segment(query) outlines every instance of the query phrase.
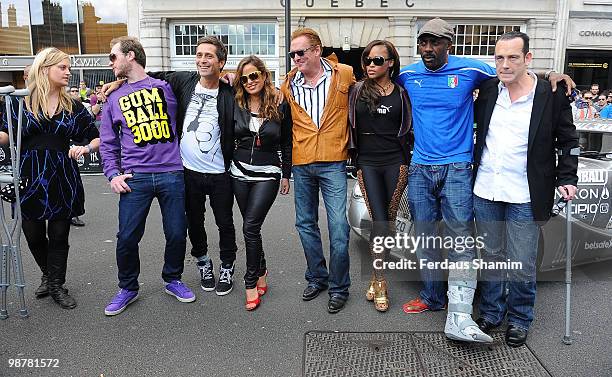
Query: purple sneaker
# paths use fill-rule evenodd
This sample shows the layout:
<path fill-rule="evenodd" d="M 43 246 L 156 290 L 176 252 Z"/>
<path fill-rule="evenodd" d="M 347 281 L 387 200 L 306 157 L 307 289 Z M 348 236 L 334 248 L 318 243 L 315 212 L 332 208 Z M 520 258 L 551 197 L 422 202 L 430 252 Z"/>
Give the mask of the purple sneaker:
<path fill-rule="evenodd" d="M 192 302 L 196 300 L 196 298 L 194 294 L 184 283 L 179 280 L 175 280 L 165 284 L 165 292 L 173 296 L 181 302 L 187 303 Z"/>
<path fill-rule="evenodd" d="M 138 296 L 138 291 L 133 291 L 124 289 L 120 289 L 120 290 L 112 300 L 110 304 L 105 308 L 105 315 L 110 316 L 116 315 L 120 313 L 125 310 L 127 306 L 136 300 Z"/>

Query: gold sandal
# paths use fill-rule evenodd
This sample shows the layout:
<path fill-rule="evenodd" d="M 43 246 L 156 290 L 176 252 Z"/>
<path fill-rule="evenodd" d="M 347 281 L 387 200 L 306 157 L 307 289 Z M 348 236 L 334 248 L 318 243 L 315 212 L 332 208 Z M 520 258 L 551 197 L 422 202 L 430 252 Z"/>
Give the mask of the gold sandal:
<path fill-rule="evenodd" d="M 375 297 L 375 288 L 374 286 L 376 282 L 374 275 L 373 274 L 370 280 L 369 286 L 366 292 L 366 299 L 369 301 L 373 301 Z"/>
<path fill-rule="evenodd" d="M 375 309 L 380 312 L 386 312 L 389 307 L 389 301 L 387 288 L 387 284 L 385 280 L 381 281 L 376 281 L 374 287 L 375 292 L 374 303 Z"/>

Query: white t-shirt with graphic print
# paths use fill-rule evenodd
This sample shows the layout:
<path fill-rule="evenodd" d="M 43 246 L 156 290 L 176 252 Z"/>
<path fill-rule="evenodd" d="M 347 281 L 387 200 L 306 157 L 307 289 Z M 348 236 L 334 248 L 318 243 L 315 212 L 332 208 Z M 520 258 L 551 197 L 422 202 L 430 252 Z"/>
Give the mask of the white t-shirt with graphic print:
<path fill-rule="evenodd" d="M 225 172 L 224 158 L 223 159 L 220 137 L 219 116 L 217 108 L 217 100 L 219 89 L 206 89 L 198 81 L 185 115 L 180 146 L 181 155 L 184 166 L 188 169 L 204 173 L 221 173 Z"/>

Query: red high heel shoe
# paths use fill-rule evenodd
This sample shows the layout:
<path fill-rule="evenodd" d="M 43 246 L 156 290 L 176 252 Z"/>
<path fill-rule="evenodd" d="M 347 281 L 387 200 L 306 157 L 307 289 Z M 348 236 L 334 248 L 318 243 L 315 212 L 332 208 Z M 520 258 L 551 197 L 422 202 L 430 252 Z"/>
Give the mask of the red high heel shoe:
<path fill-rule="evenodd" d="M 267 281 L 265 286 L 260 286 L 258 283 L 256 287 L 259 295 L 260 296 L 262 296 L 266 294 L 268 289 Z M 268 273 L 267 269 L 265 273 L 262 277 L 264 278 L 267 278 Z M 259 284 L 259 280 L 258 278 L 258 282 Z"/>
<path fill-rule="evenodd" d="M 261 302 L 260 296 L 258 292 L 258 296 L 254 299 L 252 300 L 248 300 L 247 298 L 245 308 L 248 311 L 252 311 L 256 309 L 260 306 Z"/>

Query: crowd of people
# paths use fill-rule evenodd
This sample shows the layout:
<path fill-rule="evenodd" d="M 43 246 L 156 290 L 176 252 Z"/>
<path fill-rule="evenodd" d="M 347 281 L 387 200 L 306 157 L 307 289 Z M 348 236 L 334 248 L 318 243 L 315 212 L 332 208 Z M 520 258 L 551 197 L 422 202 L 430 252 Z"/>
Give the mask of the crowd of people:
<path fill-rule="evenodd" d="M 575 121 L 580 121 L 598 119 L 612 119 L 612 90 L 607 90 L 600 93 L 599 83 L 592 83 L 590 89 L 582 91 L 576 91 L 573 93 L 572 112 Z"/>
<path fill-rule="evenodd" d="M 224 297 L 233 290 L 237 248 L 232 209 L 235 197 L 242 216 L 246 261 L 244 279 L 246 311 L 258 309 L 268 289 L 268 269 L 260 230 L 278 193 L 288 195 L 293 176 L 296 225 L 306 259 L 304 301 L 311 301 L 327 289 L 329 314 L 341 311 L 349 297 L 349 227 L 346 215 L 347 193 L 346 161 L 351 158 L 358 167 L 357 177 L 373 224 L 370 239 L 394 235 L 399 201 L 405 189 L 417 235 L 440 236 L 439 221 L 445 221 L 444 235 L 463 238 L 477 234 L 485 235 L 482 259 L 493 261 L 509 258 L 525 263 L 523 270 L 480 274 L 473 268 L 444 270 L 439 268 L 420 268 L 423 287 L 419 296 L 403 305 L 405 313 L 448 310 L 444 331 L 449 338 L 469 342 L 493 342 L 489 332 L 507 320 L 506 341 L 511 347 L 524 345 L 533 317 L 536 287 L 535 268 L 539 227 L 550 217 L 555 187 L 566 200 L 576 195 L 577 140 L 569 97 L 573 83 L 569 76 L 548 72 L 540 78 L 528 70 L 532 57 L 527 34 L 512 31 L 500 37 L 495 48 L 495 69 L 481 61 L 450 55 L 455 30 L 445 21 L 437 18 L 425 23 L 418 33 L 420 61 L 402 68 L 397 50 L 390 41 L 376 40 L 368 44 L 360 59 L 366 78 L 356 83 L 352 67 L 337 62 L 336 56 L 322 57 L 323 45 L 317 31 L 305 27 L 292 32 L 289 55 L 295 64 L 278 91 L 264 62 L 254 55 L 241 60 L 236 73 L 221 77 L 227 58 L 227 47 L 213 35 L 197 40 L 194 72 L 146 72 L 146 51 L 135 37 L 121 37 L 111 41 L 110 66 L 119 80 L 96 89 L 88 107 L 81 102 L 88 95 L 86 87 L 64 89 L 70 77 L 68 56 L 53 48 L 38 53 L 27 82 L 32 94 L 26 99 L 22 174 L 30 178 L 22 202 L 25 237 L 44 278 L 36 296 L 47 290 L 64 309 L 77 306 L 64 287 L 70 218 L 83 213 L 83 190 L 74 159 L 99 148 L 110 189 L 119 195 L 119 219 L 116 250 L 119 289 L 104 310 L 109 317 L 121 313 L 138 298 L 140 265 L 139 248 L 151 204 L 155 197 L 160 205 L 165 243 L 163 271 L 164 291 L 184 303 L 196 301 L 196 294 L 182 281 L 188 237 L 202 289 Z M 380 313 L 389 310 L 388 284 L 383 270 L 374 267 L 365 297 Z M 219 232 L 220 263 L 216 278 L 204 223 L 207 197 Z M 329 262 L 325 257 L 319 226 L 319 193 L 323 198 L 329 232 Z M 447 259 L 455 264 L 476 259 L 476 247 L 449 248 Z M 427 264 L 444 260 L 441 247 L 418 246 L 416 255 Z M 477 284 L 481 284 L 480 317 L 474 322 L 471 310 Z M 41 159 L 52 159 L 51 169 L 30 171 L 32 166 L 43 166 Z M 90 144 L 68 149 L 68 141 L 86 141 Z M 94 125 L 96 115 L 101 118 L 100 132 Z M 0 142 L 7 143 L 7 132 L 0 132 Z M 477 124 L 476 146 L 473 139 L 473 123 Z M 371 247 L 373 261 L 381 255 Z M 480 93 L 474 102 L 473 91 L 479 87 Z M 38 158 L 36 165 L 26 162 Z"/>

